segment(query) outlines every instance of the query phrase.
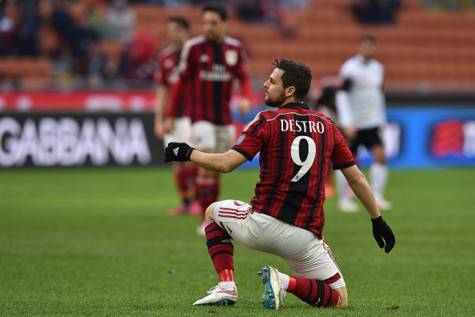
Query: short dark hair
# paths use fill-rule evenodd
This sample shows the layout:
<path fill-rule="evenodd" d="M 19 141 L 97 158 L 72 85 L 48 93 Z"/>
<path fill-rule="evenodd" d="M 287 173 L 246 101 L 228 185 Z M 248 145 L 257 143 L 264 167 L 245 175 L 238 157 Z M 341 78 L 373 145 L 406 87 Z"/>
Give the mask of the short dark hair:
<path fill-rule="evenodd" d="M 228 15 L 227 11 L 225 7 L 219 4 L 207 4 L 209 5 L 205 5 L 202 10 L 202 13 L 209 12 L 217 13 L 220 17 L 222 21 L 226 21 L 228 17 Z"/>
<path fill-rule="evenodd" d="M 370 34 L 366 34 L 360 37 L 360 43 L 365 42 L 372 43 L 370 44 L 375 44 L 377 41 L 376 37 Z"/>
<path fill-rule="evenodd" d="M 190 24 L 187 18 L 186 18 L 182 16 L 170 16 L 167 21 L 170 23 L 175 23 L 181 28 L 188 31 L 190 28 Z"/>
<path fill-rule="evenodd" d="M 290 86 L 294 86 L 296 90 L 295 91 L 295 97 L 302 101 L 307 94 L 310 88 L 312 77 L 311 71 L 309 67 L 301 63 L 289 60 L 283 59 L 279 60 L 275 60 L 274 66 L 284 71 L 284 74 L 282 75 L 283 87 L 286 88 Z"/>

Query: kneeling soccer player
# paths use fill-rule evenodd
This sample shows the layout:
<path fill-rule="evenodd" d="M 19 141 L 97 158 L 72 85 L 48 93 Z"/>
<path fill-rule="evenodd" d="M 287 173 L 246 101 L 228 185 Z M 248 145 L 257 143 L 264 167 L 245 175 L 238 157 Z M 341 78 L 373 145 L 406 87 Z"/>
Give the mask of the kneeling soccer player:
<path fill-rule="evenodd" d="M 264 84 L 266 104 L 279 109 L 260 112 L 244 131 L 233 148 L 225 153 L 206 153 L 198 151 L 184 143 L 170 143 L 166 149 L 165 161 L 190 161 L 204 168 L 218 172 L 230 172 L 260 152 L 260 180 L 256 186 L 255 195 L 250 204 L 235 200 L 226 200 L 213 203 L 206 210 L 206 236 L 208 251 L 219 277 L 219 284 L 209 291 L 207 296 L 196 301 L 193 305 L 231 305 L 236 302 L 238 293 L 234 281 L 233 240 L 255 249 L 277 255 L 285 259 L 294 272 L 294 275 L 285 275 L 272 266 L 264 266 L 259 273 L 264 287 L 263 302 L 266 309 L 278 309 L 287 292 L 316 307 L 347 306 L 348 296 L 343 275 L 323 239 L 325 185 L 325 177 L 330 167 L 341 170 L 355 193 L 367 209 L 372 222 L 374 237 L 380 247 L 389 253 L 395 244 L 395 238 L 390 228 L 382 218 L 373 194 L 364 175 L 354 163 L 353 157 L 341 134 L 331 120 L 321 113 L 310 110 L 302 101 L 309 89 L 312 77 L 310 69 L 305 65 L 287 60 L 278 60 L 271 74 Z"/>

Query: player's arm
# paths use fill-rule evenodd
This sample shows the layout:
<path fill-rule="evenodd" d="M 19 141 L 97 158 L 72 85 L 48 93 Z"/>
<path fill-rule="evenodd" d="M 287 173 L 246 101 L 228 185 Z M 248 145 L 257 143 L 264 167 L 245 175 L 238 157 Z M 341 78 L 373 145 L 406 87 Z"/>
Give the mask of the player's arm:
<path fill-rule="evenodd" d="M 162 84 L 160 86 L 157 91 L 157 95 L 155 117 L 155 122 L 154 127 L 155 133 L 158 138 L 163 138 L 164 134 L 164 128 L 163 124 L 164 120 L 164 111 L 169 93 L 169 88 Z"/>
<path fill-rule="evenodd" d="M 199 151 L 184 143 L 170 142 L 165 151 L 165 162 L 174 161 L 190 161 L 205 169 L 221 173 L 228 173 L 240 166 L 246 161 L 246 157 L 234 150 L 230 150 L 224 153 L 207 153 Z"/>
<path fill-rule="evenodd" d="M 223 173 L 227 173 L 232 171 L 244 163 L 246 159 L 242 154 L 234 150 L 229 150 L 224 153 L 207 153 L 195 150 L 191 152 L 190 161 L 206 169 L 216 172 Z"/>
<path fill-rule="evenodd" d="M 366 208 L 371 219 L 373 235 L 380 248 L 384 248 L 385 252 L 389 253 L 395 245 L 395 237 L 391 229 L 382 218 L 374 196 L 366 178 L 359 168 L 355 164 L 352 154 L 339 130 L 334 125 L 332 126 L 335 142 L 333 149 L 332 158 L 333 169 L 340 169 L 356 195 L 359 198 Z"/>
<path fill-rule="evenodd" d="M 388 253 L 392 250 L 395 244 L 395 237 L 391 229 L 383 219 L 381 215 L 374 196 L 369 184 L 364 175 L 356 165 L 350 166 L 341 170 L 353 191 L 366 208 L 371 218 L 373 235 L 380 248 L 384 248 L 385 252 Z"/>
<path fill-rule="evenodd" d="M 264 128 L 265 118 L 257 114 L 255 118 L 249 124 L 241 135 L 232 149 L 224 153 L 207 153 L 199 151 L 184 143 L 180 143 L 170 142 L 165 151 L 165 162 L 176 161 L 191 161 L 199 166 L 209 170 L 222 173 L 226 173 L 235 169 L 241 165 L 247 160 L 251 160 L 260 150 L 262 143 L 267 141 L 268 137 L 268 131 Z"/>
<path fill-rule="evenodd" d="M 336 92 L 335 99 L 335 106 L 337 111 L 338 121 L 344 133 L 345 137 L 351 140 L 356 136 L 356 132 L 354 128 L 354 122 L 351 110 L 351 104 L 349 95 L 349 91 L 353 88 L 353 80 L 351 76 L 351 68 L 349 64 L 344 64 L 340 71 L 340 75 L 342 82 L 341 88 Z"/>
<path fill-rule="evenodd" d="M 361 171 L 356 165 L 352 165 L 352 166 L 342 169 L 341 170 L 348 182 L 350 186 L 356 195 L 363 204 L 370 215 L 371 219 L 379 218 L 381 214 L 370 186 L 365 176 Z"/>

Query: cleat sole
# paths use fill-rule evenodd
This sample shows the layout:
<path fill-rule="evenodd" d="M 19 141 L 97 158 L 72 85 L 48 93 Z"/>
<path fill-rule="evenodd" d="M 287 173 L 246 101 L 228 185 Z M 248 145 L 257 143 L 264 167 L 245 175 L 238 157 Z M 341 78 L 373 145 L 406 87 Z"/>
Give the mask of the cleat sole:
<path fill-rule="evenodd" d="M 264 267 L 260 272 L 259 276 L 260 276 L 262 283 L 264 287 L 264 293 L 262 296 L 261 302 L 262 302 L 265 309 L 276 309 L 275 295 L 270 284 L 270 271 L 269 267 Z"/>
<path fill-rule="evenodd" d="M 231 306 L 235 304 L 235 301 L 230 300 L 226 299 L 225 300 L 217 301 L 219 302 L 209 303 L 197 304 L 193 306 Z"/>

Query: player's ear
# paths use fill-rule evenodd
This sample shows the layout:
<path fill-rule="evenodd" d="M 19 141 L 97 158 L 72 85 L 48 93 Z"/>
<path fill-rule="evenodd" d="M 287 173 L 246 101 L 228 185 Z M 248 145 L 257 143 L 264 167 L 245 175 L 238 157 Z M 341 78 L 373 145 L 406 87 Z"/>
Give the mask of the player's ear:
<path fill-rule="evenodd" d="M 285 88 L 284 93 L 287 98 L 288 98 L 295 94 L 296 89 L 295 86 L 289 86 Z"/>

